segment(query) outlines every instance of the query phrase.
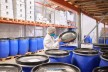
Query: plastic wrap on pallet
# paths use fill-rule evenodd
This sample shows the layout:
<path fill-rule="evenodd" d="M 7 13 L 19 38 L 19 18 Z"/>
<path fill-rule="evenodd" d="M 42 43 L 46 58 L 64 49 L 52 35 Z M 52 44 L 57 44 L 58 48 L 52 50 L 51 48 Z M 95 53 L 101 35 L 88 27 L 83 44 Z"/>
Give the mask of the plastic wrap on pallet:
<path fill-rule="evenodd" d="M 0 17 L 2 17 L 13 18 L 13 11 L 12 0 L 7 0 L 5 3 L 5 0 L 0 0 Z"/>
<path fill-rule="evenodd" d="M 13 0 L 13 4 L 14 16 L 15 19 L 21 19 L 25 20 L 25 2 L 23 0 L 19 1 L 21 0 Z"/>
<path fill-rule="evenodd" d="M 28 14 L 26 12 L 26 20 L 33 21 L 34 21 L 34 13 Z"/>

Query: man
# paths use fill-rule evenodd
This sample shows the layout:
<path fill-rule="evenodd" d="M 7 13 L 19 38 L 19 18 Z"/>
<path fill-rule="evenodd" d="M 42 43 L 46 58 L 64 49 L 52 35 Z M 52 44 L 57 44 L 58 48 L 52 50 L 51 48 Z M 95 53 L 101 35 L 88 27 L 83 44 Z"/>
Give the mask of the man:
<path fill-rule="evenodd" d="M 54 40 L 54 38 L 56 31 L 55 27 L 48 27 L 47 30 L 47 34 L 44 39 L 44 48 L 45 50 L 52 49 L 58 49 L 59 47 L 59 41 L 60 43 L 61 39 Z"/>

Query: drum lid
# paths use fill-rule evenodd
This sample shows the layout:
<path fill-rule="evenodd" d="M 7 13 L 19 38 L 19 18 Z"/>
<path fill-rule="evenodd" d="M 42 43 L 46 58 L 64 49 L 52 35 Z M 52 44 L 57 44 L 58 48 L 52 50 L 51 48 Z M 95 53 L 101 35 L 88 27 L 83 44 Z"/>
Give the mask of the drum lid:
<path fill-rule="evenodd" d="M 106 67 L 98 67 L 93 70 L 93 72 L 108 72 L 108 66 L 104 66 Z"/>
<path fill-rule="evenodd" d="M 72 31 L 68 31 L 63 33 L 58 37 L 62 39 L 60 40 L 63 42 L 71 42 L 75 40 L 77 36 L 76 32 Z"/>
<path fill-rule="evenodd" d="M 48 49 L 50 50 L 46 50 L 45 53 L 45 54 L 49 55 L 58 56 L 62 56 L 69 55 L 69 52 L 65 50 L 53 49 Z"/>
<path fill-rule="evenodd" d="M 107 54 L 106 52 L 102 54 L 101 57 L 108 60 L 108 52 Z"/>
<path fill-rule="evenodd" d="M 94 50 L 95 49 L 83 48 L 78 48 L 72 51 L 74 52 L 74 53 L 87 55 L 91 55 L 98 54 L 98 51 Z"/>
<path fill-rule="evenodd" d="M 108 44 L 92 44 L 95 46 L 104 47 L 108 47 Z"/>
<path fill-rule="evenodd" d="M 100 52 L 108 52 L 108 48 L 102 48 L 101 47 Z"/>
<path fill-rule="evenodd" d="M 49 59 L 47 56 L 43 55 L 25 55 L 27 56 L 23 56 L 16 58 L 16 62 L 19 64 L 24 65 L 36 65 L 44 63 L 46 63 L 50 60 Z"/>
<path fill-rule="evenodd" d="M 22 72 L 22 68 L 20 66 L 13 64 L 0 64 L 0 72 Z"/>
<path fill-rule="evenodd" d="M 76 66 L 62 63 L 45 63 L 47 64 L 42 64 L 37 66 L 32 69 L 32 72 L 80 72 L 79 68 L 76 67 Z"/>

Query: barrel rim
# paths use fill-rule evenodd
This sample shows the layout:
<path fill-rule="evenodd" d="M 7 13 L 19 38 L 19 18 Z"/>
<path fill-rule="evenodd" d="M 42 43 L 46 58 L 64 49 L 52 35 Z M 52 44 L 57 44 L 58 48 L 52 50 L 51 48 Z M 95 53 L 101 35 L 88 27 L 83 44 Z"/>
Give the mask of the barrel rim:
<path fill-rule="evenodd" d="M 93 44 L 94 46 L 103 47 L 108 47 L 108 45 L 106 44 Z"/>
<path fill-rule="evenodd" d="M 92 72 L 96 72 L 94 71 L 97 70 L 101 68 L 108 68 L 108 66 L 103 66 L 105 67 L 98 67 L 94 68 Z"/>
<path fill-rule="evenodd" d="M 93 49 L 87 48 L 76 48 L 78 49 L 74 49 L 73 52 L 74 53 L 80 55 L 84 55 L 89 56 L 98 55 L 98 51 Z M 77 51 L 79 49 L 85 49 L 90 50 L 94 50 L 96 52 L 88 52 L 90 53 L 86 52 L 78 52 L 81 50 Z"/>
<path fill-rule="evenodd" d="M 16 59 L 16 63 L 23 65 L 37 65 L 43 63 L 45 63 L 49 61 L 49 57 L 45 55 L 25 55 L 23 56 L 17 57 Z M 47 59 L 43 61 L 33 62 L 23 62 L 19 61 L 20 58 L 25 57 L 29 57 L 30 56 L 42 56 L 46 58 Z"/>
<path fill-rule="evenodd" d="M 69 55 L 69 51 L 57 49 L 48 49 L 50 50 L 46 50 L 45 53 L 46 54 L 50 56 L 54 56 L 52 57 L 59 56 L 59 57 L 62 56 L 60 57 L 65 56 Z M 56 50 L 65 51 L 67 53 L 58 54 L 52 53 L 54 54 L 50 53 L 47 52 L 52 50 Z"/>
<path fill-rule="evenodd" d="M 60 63 L 44 63 L 36 66 L 32 68 L 31 72 L 36 72 L 40 67 L 50 65 L 61 65 L 59 64 L 69 66 L 74 68 L 78 71 L 76 72 L 81 72 L 81 71 L 77 66 L 70 64 L 64 63 L 58 62 Z"/>
<path fill-rule="evenodd" d="M 108 53 L 102 53 L 104 54 L 100 55 L 100 58 L 106 61 L 108 61 L 108 55 L 107 57 L 103 55 L 105 54 L 108 54 Z"/>
<path fill-rule="evenodd" d="M 62 33 L 59 35 L 59 39 L 60 38 L 65 34 L 68 33 L 74 33 L 76 37 L 77 35 L 75 31 L 67 31 Z M 75 38 L 67 42 L 66 42 L 62 40 L 62 42 L 66 43 L 74 41 L 76 38 L 75 36 Z"/>
<path fill-rule="evenodd" d="M 8 66 L 8 65 L 17 67 L 19 71 L 20 72 L 22 72 L 22 67 L 17 64 L 11 64 L 7 63 L 4 63 L 0 64 L 0 66 L 4 65 L 2 66 Z"/>

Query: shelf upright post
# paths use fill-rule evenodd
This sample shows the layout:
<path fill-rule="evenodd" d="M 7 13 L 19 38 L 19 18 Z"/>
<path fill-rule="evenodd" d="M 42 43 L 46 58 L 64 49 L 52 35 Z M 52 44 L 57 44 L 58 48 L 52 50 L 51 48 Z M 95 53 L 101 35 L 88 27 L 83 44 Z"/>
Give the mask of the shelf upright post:
<path fill-rule="evenodd" d="M 104 22 L 104 35 L 103 33 L 104 39 L 104 44 L 106 44 L 106 37 L 105 39 L 106 35 L 106 31 L 105 27 L 106 29 L 105 24 Z"/>

